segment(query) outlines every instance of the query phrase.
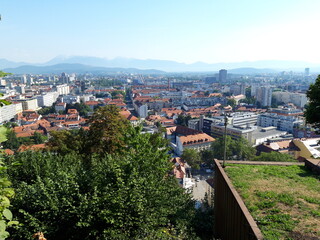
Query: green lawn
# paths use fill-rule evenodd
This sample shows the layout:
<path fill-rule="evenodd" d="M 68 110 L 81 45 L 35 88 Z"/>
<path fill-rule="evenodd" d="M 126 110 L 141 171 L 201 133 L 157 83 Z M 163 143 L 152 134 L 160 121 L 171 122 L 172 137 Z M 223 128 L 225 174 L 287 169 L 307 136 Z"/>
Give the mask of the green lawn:
<path fill-rule="evenodd" d="M 320 239 L 320 176 L 306 170 L 304 166 L 273 166 L 251 165 L 229 164 L 225 169 L 232 182 L 242 197 L 245 203 L 261 230 L 266 240 L 273 240 L 284 239 L 288 240 L 299 239 L 307 240 Z"/>
<path fill-rule="evenodd" d="M 7 140 L 6 136 L 7 128 L 3 126 L 0 126 L 0 142 L 3 142 Z"/>

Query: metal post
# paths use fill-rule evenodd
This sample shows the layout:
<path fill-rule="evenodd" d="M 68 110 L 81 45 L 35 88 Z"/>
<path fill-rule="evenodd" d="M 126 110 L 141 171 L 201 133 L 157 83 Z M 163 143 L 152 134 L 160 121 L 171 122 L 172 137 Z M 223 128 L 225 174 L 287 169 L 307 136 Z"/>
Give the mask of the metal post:
<path fill-rule="evenodd" d="M 226 150 L 227 146 L 226 141 L 227 129 L 227 125 L 228 119 L 226 113 L 225 114 L 224 122 L 225 120 L 224 124 L 224 128 L 225 126 L 224 131 L 224 154 L 223 163 L 222 167 L 225 168 L 226 154 Z"/>

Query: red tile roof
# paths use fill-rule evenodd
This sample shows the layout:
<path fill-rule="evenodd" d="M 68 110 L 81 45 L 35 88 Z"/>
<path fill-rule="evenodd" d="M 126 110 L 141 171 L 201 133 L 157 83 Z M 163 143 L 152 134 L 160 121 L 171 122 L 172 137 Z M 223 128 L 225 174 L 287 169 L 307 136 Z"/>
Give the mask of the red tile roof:
<path fill-rule="evenodd" d="M 193 135 L 181 136 L 179 137 L 182 144 L 185 145 L 201 144 L 205 142 L 213 142 L 215 139 L 210 136 L 209 135 L 204 133 L 200 133 L 200 134 Z"/>

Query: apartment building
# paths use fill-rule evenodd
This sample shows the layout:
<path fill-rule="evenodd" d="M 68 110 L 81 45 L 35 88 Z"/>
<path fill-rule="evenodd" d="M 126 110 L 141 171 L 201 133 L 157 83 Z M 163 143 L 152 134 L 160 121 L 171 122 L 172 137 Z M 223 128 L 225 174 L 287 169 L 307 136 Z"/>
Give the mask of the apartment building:
<path fill-rule="evenodd" d="M 278 130 L 285 131 L 292 133 L 294 128 L 298 126 L 303 124 L 303 120 L 300 119 L 296 116 L 290 116 L 280 115 L 276 113 L 263 113 L 258 116 L 258 126 L 265 127 L 267 127 L 272 126 L 277 127 Z"/>

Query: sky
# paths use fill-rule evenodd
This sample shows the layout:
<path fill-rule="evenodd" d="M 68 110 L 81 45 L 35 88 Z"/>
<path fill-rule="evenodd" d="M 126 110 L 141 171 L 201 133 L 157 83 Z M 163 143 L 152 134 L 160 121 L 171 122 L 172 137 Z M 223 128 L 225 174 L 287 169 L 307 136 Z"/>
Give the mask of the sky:
<path fill-rule="evenodd" d="M 320 63 L 320 0 L 314 0 L 90 0 L 56 0 L 52 1 L 36 0 L 0 0 L 0 13 L 2 17 L 0 24 L 0 58 L 31 63 L 40 63 L 48 61 L 57 56 L 92 56 L 112 59 L 118 57 L 145 59 L 153 59 L 172 60 L 185 63 L 204 62 L 210 63 L 267 60 L 294 60 Z"/>

